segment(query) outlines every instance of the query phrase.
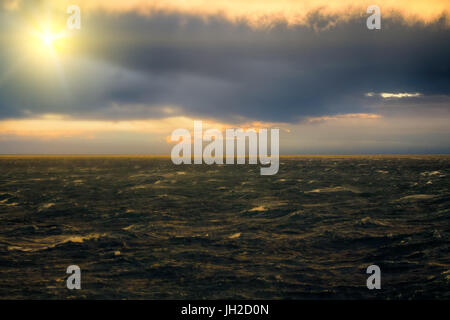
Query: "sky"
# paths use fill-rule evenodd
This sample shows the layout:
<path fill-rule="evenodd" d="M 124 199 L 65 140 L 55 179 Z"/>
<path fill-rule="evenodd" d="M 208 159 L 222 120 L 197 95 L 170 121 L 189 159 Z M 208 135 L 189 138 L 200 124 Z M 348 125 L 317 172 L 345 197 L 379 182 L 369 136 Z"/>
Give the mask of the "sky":
<path fill-rule="evenodd" d="M 280 128 L 280 153 L 287 154 L 450 153 L 450 4 L 449 0 L 372 1 L 278 0 L 164 0 L 130 0 L 126 1 L 110 0 L 69 1 L 61 0 L 0 0 L 0 154 L 169 154 L 173 145 L 168 141 L 172 131 L 178 128 L 193 130 L 194 120 L 202 120 L 208 128 Z M 66 9 L 72 3 L 81 8 L 81 30 L 68 30 Z M 367 30 L 368 6 L 374 4 L 381 8 L 381 30 Z"/>

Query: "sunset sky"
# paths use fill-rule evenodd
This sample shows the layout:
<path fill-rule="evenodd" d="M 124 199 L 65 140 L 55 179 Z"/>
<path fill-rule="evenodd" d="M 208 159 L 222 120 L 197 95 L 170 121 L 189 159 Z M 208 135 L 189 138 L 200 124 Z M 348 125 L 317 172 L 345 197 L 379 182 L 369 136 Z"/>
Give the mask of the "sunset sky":
<path fill-rule="evenodd" d="M 193 129 L 193 120 L 204 120 L 206 126 L 221 129 L 239 127 L 247 128 L 280 127 L 280 150 L 282 154 L 437 153 L 450 153 L 450 2 L 446 0 L 397 1 L 383 0 L 360 1 L 290 0 L 128 0 L 50 1 L 0 0 L 0 154 L 169 154 L 172 146 L 167 140 L 175 128 Z M 70 3 L 81 7 L 82 26 L 80 31 L 66 31 L 67 7 Z M 382 30 L 367 30 L 367 7 L 374 4 L 381 8 Z"/>

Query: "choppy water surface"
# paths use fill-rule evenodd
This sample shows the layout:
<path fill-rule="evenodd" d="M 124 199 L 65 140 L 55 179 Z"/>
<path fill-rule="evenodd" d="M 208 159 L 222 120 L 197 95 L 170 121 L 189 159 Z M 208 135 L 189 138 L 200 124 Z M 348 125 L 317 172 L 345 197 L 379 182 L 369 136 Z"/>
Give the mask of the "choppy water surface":
<path fill-rule="evenodd" d="M 450 157 L 351 157 L 283 158 L 279 174 L 271 177 L 260 177 L 259 166 L 174 166 L 168 158 L 0 158 L 0 298 L 76 298 L 217 299 L 221 298 L 306 299 L 380 298 L 387 299 L 450 298 Z M 380 265 L 382 272 L 382 291 L 369 291 L 366 287 L 366 268 L 372 264 Z M 66 267 L 75 264 L 82 269 L 82 291 L 66 290 Z"/>

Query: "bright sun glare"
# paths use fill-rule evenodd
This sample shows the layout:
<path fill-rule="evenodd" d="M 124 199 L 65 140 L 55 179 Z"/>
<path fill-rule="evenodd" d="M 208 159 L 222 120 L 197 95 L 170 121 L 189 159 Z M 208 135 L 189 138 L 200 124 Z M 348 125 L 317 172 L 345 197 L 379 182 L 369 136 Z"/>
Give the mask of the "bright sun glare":
<path fill-rule="evenodd" d="M 62 33 L 55 34 L 48 31 L 41 32 L 38 36 L 41 40 L 44 45 L 48 47 L 53 49 L 56 41 L 64 37 L 64 34 Z"/>
<path fill-rule="evenodd" d="M 66 30 L 64 25 L 51 21 L 41 21 L 28 26 L 28 28 L 24 28 L 22 45 L 26 56 L 27 63 L 34 71 L 56 67 L 62 68 L 62 64 L 67 62 L 70 57 L 73 46 L 73 40 L 71 34 Z"/>
<path fill-rule="evenodd" d="M 41 35 L 41 40 L 48 46 L 52 46 L 54 41 L 55 41 L 55 36 L 50 33 L 45 33 Z"/>

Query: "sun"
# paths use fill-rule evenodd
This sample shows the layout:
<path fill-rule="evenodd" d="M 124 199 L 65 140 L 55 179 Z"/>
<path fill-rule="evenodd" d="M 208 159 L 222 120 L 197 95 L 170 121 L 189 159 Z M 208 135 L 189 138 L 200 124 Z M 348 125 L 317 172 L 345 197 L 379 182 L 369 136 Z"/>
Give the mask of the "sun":
<path fill-rule="evenodd" d="M 64 32 L 54 33 L 50 32 L 52 31 L 45 30 L 38 33 L 37 32 L 37 36 L 40 40 L 43 45 L 48 48 L 54 50 L 56 46 L 57 42 L 58 42 L 65 37 L 65 36 Z"/>
<path fill-rule="evenodd" d="M 22 34 L 22 40 L 19 44 L 24 56 L 23 60 L 27 65 L 30 71 L 40 72 L 45 69 L 48 70 L 54 69 L 55 65 L 58 68 L 62 68 L 62 64 L 66 62 L 68 57 L 70 57 L 70 51 L 71 47 L 70 34 L 64 29 L 56 25 L 48 24 L 42 25 L 34 25 L 25 29 Z"/>
<path fill-rule="evenodd" d="M 56 36 L 48 32 L 44 33 L 45 34 L 40 35 L 40 37 L 44 44 L 47 46 L 53 47 L 53 44 L 56 39 Z"/>

